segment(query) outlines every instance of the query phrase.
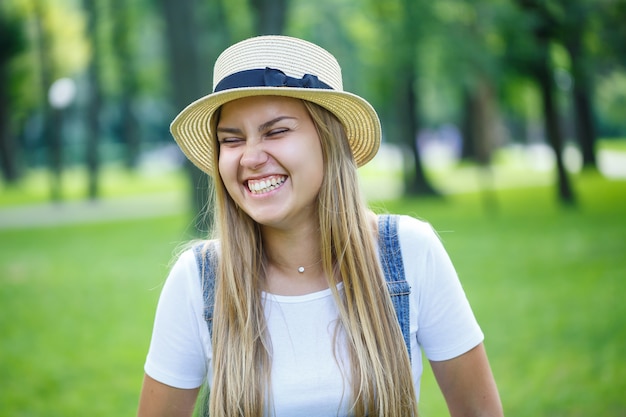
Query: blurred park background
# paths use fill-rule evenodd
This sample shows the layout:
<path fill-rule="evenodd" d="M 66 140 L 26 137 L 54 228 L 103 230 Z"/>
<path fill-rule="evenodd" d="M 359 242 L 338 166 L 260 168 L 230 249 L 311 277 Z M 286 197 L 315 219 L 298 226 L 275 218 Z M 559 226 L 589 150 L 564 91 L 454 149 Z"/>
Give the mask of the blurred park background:
<path fill-rule="evenodd" d="M 452 257 L 482 327 L 507 416 L 626 416 L 626 75 L 626 0 L 318 0 L 314 2 L 299 0 L 1 0 L 0 13 L 0 416 L 134 415 L 156 302 L 171 261 L 183 242 L 206 233 L 207 223 L 201 214 L 209 181 L 183 159 L 168 133 L 168 124 L 180 109 L 211 90 L 213 60 L 229 44 L 256 34 L 279 33 L 307 38 L 332 51 L 343 66 L 345 88 L 367 98 L 381 114 L 385 141 L 378 156 L 360 172 L 365 195 L 374 210 L 405 213 L 431 221 Z M 445 415 L 445 405 L 430 371 L 426 371 L 420 406 L 423 417 Z"/>

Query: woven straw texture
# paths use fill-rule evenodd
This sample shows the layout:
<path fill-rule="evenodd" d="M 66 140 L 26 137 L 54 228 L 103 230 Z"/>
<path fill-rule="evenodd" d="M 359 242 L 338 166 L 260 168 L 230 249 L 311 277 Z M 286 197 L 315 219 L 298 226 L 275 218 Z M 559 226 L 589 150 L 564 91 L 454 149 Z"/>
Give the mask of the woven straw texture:
<path fill-rule="evenodd" d="M 202 170 L 211 175 L 216 145 L 211 138 L 210 121 L 213 114 L 223 104 L 239 98 L 262 95 L 273 95 L 297 98 L 314 102 L 334 113 L 344 126 L 357 166 L 362 166 L 373 158 L 380 146 L 381 130 L 379 119 L 373 107 L 365 100 L 351 93 L 343 91 L 341 69 L 335 58 L 324 49 L 307 41 L 283 36 L 260 36 L 243 41 L 228 48 L 217 59 L 214 70 L 214 86 L 227 76 L 245 70 L 270 68 L 279 69 L 289 77 L 301 78 L 306 74 L 313 74 L 334 90 L 286 87 L 251 87 L 231 89 L 210 94 L 190 104 L 175 118 L 170 127 L 171 132 L 181 149 L 192 162 Z"/>

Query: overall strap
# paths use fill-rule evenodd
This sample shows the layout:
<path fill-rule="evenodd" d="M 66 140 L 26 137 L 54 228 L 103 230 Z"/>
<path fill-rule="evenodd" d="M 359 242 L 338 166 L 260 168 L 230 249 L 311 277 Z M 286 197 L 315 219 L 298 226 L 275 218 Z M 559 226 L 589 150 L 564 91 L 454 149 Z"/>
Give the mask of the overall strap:
<path fill-rule="evenodd" d="M 405 278 L 401 250 L 397 231 L 398 215 L 379 215 L 379 247 L 381 263 L 393 305 L 410 358 L 410 322 L 409 301 L 410 287 Z M 209 333 L 212 337 L 213 312 L 215 301 L 215 284 L 217 261 L 216 247 L 214 240 L 196 245 L 193 249 L 199 269 L 204 302 L 204 317 L 207 323 Z"/>
<path fill-rule="evenodd" d="M 209 334 L 212 338 L 213 313 L 215 302 L 215 285 L 217 270 L 217 255 L 215 241 L 207 241 L 209 242 L 197 244 L 193 249 L 196 259 L 199 271 L 200 271 L 201 287 L 203 292 L 204 308 L 204 318 L 207 323 Z"/>
<path fill-rule="evenodd" d="M 405 278 L 402 256 L 398 233 L 398 215 L 378 215 L 378 221 L 379 245 L 380 259 L 386 281 L 393 305 L 410 358 L 411 356 L 410 331 L 410 304 L 409 297 L 411 289 Z"/>

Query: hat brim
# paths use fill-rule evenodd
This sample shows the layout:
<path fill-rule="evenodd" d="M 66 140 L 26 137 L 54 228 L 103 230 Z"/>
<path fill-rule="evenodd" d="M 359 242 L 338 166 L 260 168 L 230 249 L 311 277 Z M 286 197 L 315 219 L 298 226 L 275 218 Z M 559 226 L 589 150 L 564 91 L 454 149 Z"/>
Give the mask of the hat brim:
<path fill-rule="evenodd" d="M 381 135 L 381 128 L 378 116 L 373 107 L 365 100 L 360 97 L 349 92 L 321 89 L 282 87 L 250 87 L 222 91 L 205 96 L 192 103 L 179 113 L 170 125 L 170 131 L 181 149 L 190 160 L 200 169 L 213 176 L 212 168 L 216 143 L 211 139 L 210 124 L 212 115 L 224 104 L 240 98 L 265 95 L 291 97 L 310 101 L 324 107 L 335 115 L 344 126 L 350 147 L 357 166 L 362 166 L 371 160 L 375 155 L 380 147 Z"/>

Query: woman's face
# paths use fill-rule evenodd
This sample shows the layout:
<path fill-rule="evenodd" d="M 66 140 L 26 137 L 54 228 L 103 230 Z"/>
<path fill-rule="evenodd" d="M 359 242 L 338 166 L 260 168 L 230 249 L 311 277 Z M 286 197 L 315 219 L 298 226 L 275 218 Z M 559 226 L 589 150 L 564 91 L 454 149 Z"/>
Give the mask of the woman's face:
<path fill-rule="evenodd" d="M 323 157 L 318 133 L 304 104 L 298 99 L 275 96 L 259 96 L 239 99 L 223 105 L 217 127 L 220 175 L 229 194 L 236 204 L 258 223 L 267 226 L 279 228 L 295 228 L 300 223 L 316 219 L 316 200 L 323 178 Z"/>

